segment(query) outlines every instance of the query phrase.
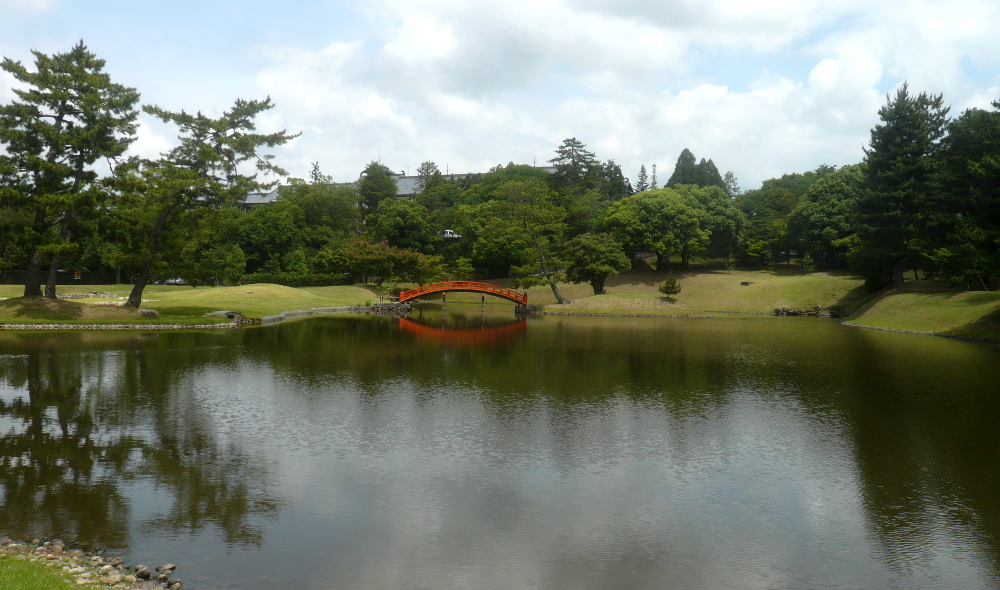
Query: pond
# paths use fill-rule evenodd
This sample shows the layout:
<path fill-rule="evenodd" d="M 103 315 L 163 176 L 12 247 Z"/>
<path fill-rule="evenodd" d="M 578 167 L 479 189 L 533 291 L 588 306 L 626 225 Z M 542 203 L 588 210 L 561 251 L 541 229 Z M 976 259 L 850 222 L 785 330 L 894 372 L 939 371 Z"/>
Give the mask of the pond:
<path fill-rule="evenodd" d="M 508 306 L 481 315 L 478 305 L 419 308 L 408 318 L 331 315 L 233 331 L 158 333 L 0 332 L 0 533 L 21 538 L 54 534 L 125 556 L 128 563 L 175 563 L 187 589 L 490 589 L 997 588 L 1000 582 L 1000 346 L 851 328 L 827 319 L 736 316 L 707 319 L 547 317 L 517 320 Z"/>

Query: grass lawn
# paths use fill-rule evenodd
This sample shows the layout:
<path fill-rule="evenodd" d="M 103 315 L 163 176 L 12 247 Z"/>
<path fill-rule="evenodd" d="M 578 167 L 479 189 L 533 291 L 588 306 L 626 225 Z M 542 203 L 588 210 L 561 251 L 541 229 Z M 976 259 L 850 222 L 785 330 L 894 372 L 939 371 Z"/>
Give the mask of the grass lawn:
<path fill-rule="evenodd" d="M 575 313 L 610 313 L 668 315 L 700 314 L 711 311 L 734 312 L 772 312 L 775 307 L 808 308 L 815 306 L 849 305 L 860 297 L 861 279 L 843 272 L 819 272 L 807 273 L 796 267 L 779 267 L 773 270 L 694 270 L 674 273 L 682 286 L 681 293 L 672 297 L 663 296 L 658 289 L 668 275 L 664 272 L 630 273 L 609 278 L 605 287 L 606 293 L 596 297 L 588 284 L 561 286 L 561 293 L 575 301 L 568 305 L 557 305 L 549 287 L 535 287 L 529 290 L 529 302 L 545 306 L 545 310 Z M 752 283 L 744 287 L 743 282 Z"/>
<path fill-rule="evenodd" d="M 206 312 L 221 310 L 241 311 L 245 317 L 256 318 L 290 310 L 356 305 L 376 300 L 371 291 L 360 287 L 346 286 L 306 288 L 299 289 L 272 284 L 256 284 L 232 287 L 150 286 L 144 291 L 142 309 L 156 309 L 160 316 L 157 320 L 138 315 L 135 310 L 114 306 L 94 305 L 111 300 L 104 299 L 54 300 L 42 298 L 20 298 L 23 286 L 0 286 L 0 297 L 14 297 L 0 302 L 0 323 L 146 323 L 191 324 L 219 323 L 229 321 L 223 316 L 204 316 Z M 130 289 L 129 285 L 102 285 L 98 286 L 60 286 L 59 293 L 84 293 L 95 291 L 127 295 Z"/>
<path fill-rule="evenodd" d="M 884 291 L 856 311 L 849 319 L 852 323 L 897 329 L 930 331 L 977 337 L 1000 338 L 1000 292 L 970 291 L 953 292 L 946 282 L 922 280 L 918 281 L 907 281 L 902 291 L 890 290 Z"/>
<path fill-rule="evenodd" d="M 65 581 L 63 572 L 56 567 L 62 566 L 62 561 L 58 561 L 58 566 L 49 566 L 41 562 L 34 562 L 26 560 L 18 560 L 8 555 L 0 555 L 0 588 L 7 590 L 68 590 L 79 586 Z"/>

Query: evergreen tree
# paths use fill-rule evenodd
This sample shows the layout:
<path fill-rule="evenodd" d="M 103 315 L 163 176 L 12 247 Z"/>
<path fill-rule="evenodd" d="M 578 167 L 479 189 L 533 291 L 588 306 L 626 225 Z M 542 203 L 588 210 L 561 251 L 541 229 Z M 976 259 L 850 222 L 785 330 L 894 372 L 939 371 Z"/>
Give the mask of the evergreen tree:
<path fill-rule="evenodd" d="M 650 189 L 650 185 L 649 187 L 648 177 L 645 165 L 643 163 L 640 168 L 637 178 L 637 182 L 635 188 L 635 193 L 640 193 Z"/>
<path fill-rule="evenodd" d="M 441 175 L 440 171 L 436 163 L 429 161 L 425 161 L 417 168 L 417 190 L 421 191 L 425 189 L 429 180 L 436 175 L 440 177 Z"/>
<path fill-rule="evenodd" d="M 735 175 L 732 171 L 727 171 L 723 178 L 724 187 L 728 195 L 734 198 L 740 194 L 741 190 L 739 186 L 738 181 Z"/>
<path fill-rule="evenodd" d="M 651 172 L 650 189 L 654 190 L 658 189 L 657 171 L 657 167 L 655 163 L 653 163 L 651 168 Z"/>
<path fill-rule="evenodd" d="M 879 112 L 881 122 L 871 130 L 870 147 L 865 149 L 865 188 L 858 201 L 860 248 L 853 253 L 854 264 L 864 275 L 870 288 L 891 283 L 902 289 L 904 268 L 915 268 L 920 262 L 919 240 L 924 220 L 924 213 L 931 196 L 933 175 L 947 119 L 948 108 L 944 107 L 942 95 L 933 96 L 923 93 L 912 97 L 905 83 Z"/>
<path fill-rule="evenodd" d="M 141 250 L 140 271 L 125 306 L 139 308 L 143 291 L 157 266 L 163 264 L 173 252 L 176 261 L 183 261 L 183 256 L 176 256 L 177 250 L 190 246 L 213 226 L 212 219 L 225 205 L 233 205 L 251 191 L 271 187 L 276 183 L 264 184 L 257 181 L 256 174 L 247 175 L 240 172 L 240 165 L 252 160 L 257 171 L 267 174 L 286 175 L 285 171 L 273 163 L 273 154 L 265 153 L 264 149 L 280 146 L 296 136 L 283 131 L 267 134 L 255 133 L 255 117 L 274 106 L 268 98 L 262 101 L 237 99 L 233 107 L 215 119 L 201 114 L 175 113 L 153 106 L 144 106 L 144 111 L 166 123 L 174 123 L 180 130 L 180 144 L 154 161 L 142 161 L 115 180 L 120 193 L 115 209 L 132 209 Z"/>
<path fill-rule="evenodd" d="M 374 212 L 381 200 L 394 197 L 398 194 L 398 187 L 395 181 L 390 175 L 389 169 L 376 161 L 372 161 L 364 170 L 358 182 L 358 192 L 360 196 L 362 208 L 367 212 Z"/>
<path fill-rule="evenodd" d="M 556 157 L 548 161 L 557 168 L 552 177 L 556 184 L 564 190 L 572 193 L 581 194 L 591 189 L 598 188 L 603 179 L 604 170 L 594 153 L 586 149 L 586 145 L 575 138 L 567 138 L 556 150 Z"/>
<path fill-rule="evenodd" d="M 679 184 L 690 184 L 699 185 L 700 176 L 695 157 L 689 149 L 684 148 L 679 156 L 673 172 L 667 183 L 666 187 L 672 187 Z"/>
<path fill-rule="evenodd" d="M 92 166 L 99 158 L 112 160 L 122 154 L 135 139 L 138 91 L 112 82 L 109 75 L 103 72 L 105 61 L 97 58 L 81 41 L 68 52 L 49 56 L 35 50 L 35 71 L 31 72 L 19 62 L 5 58 L 0 67 L 26 88 L 13 89 L 16 98 L 11 104 L 0 106 L 0 173 L 4 175 L 3 184 L 15 187 L 26 207 L 32 211 L 33 221 L 25 230 L 24 243 L 30 251 L 29 270 L 24 291 L 25 296 L 41 295 L 41 267 L 44 255 L 50 255 L 50 270 L 45 292 L 48 297 L 56 297 L 56 272 L 64 255 L 76 249 L 73 233 L 93 223 L 80 224 L 98 211 L 97 202 L 104 193 L 97 184 L 98 176 Z"/>
<path fill-rule="evenodd" d="M 613 160 L 609 160 L 604 166 L 604 178 L 606 187 L 605 192 L 609 201 L 616 201 L 631 195 L 633 191 L 632 187 L 629 181 L 623 174 L 620 166 Z"/>

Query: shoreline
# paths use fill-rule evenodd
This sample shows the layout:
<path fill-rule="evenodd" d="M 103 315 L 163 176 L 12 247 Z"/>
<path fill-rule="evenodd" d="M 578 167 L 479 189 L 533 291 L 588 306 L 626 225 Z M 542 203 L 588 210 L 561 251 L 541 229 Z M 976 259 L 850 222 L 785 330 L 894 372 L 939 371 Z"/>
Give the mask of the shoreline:
<path fill-rule="evenodd" d="M 102 547 L 94 551 L 85 551 L 81 548 L 69 548 L 66 543 L 57 538 L 44 542 L 37 538 L 30 541 L 17 541 L 6 537 L 0 540 L 0 568 L 7 559 L 39 563 L 52 568 L 51 574 L 55 578 L 62 579 L 68 583 L 88 588 L 127 590 L 182 590 L 184 582 L 172 576 L 176 566 L 172 564 L 164 564 L 151 569 L 144 565 L 126 566 L 122 558 L 106 556 Z"/>
<path fill-rule="evenodd" d="M 340 313 L 371 313 L 380 314 L 382 306 L 392 304 L 376 304 L 367 306 L 354 306 L 322 307 L 305 310 L 289 310 L 250 321 L 232 322 L 213 324 L 165 324 L 151 323 L 127 324 L 0 324 L 0 331 L 140 331 L 159 330 L 172 331 L 189 329 L 194 330 L 235 329 L 250 325 L 275 325 L 291 319 Z M 627 314 L 608 312 L 567 312 L 539 310 L 532 315 L 562 317 L 612 317 L 635 318 L 692 319 L 710 319 L 715 318 L 714 314 L 724 314 L 774 316 L 772 312 L 748 311 L 711 311 L 705 314 L 680 314 L 676 315 L 656 314 Z M 1000 338 L 991 338 L 913 329 L 894 328 L 856 323 L 845 319 L 838 319 L 839 323 L 850 327 L 905 334 L 942 337 L 973 342 L 1000 344 Z"/>

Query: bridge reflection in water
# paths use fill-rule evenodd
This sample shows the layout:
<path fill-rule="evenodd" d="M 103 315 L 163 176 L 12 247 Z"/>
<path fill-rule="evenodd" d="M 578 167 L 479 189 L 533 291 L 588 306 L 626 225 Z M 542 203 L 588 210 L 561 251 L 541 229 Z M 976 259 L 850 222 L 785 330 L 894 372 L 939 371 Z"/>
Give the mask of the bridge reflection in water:
<path fill-rule="evenodd" d="M 399 318 L 399 326 L 401 331 L 411 334 L 419 339 L 438 343 L 459 348 L 483 348 L 508 343 L 526 335 L 527 329 L 527 321 L 523 319 L 513 322 L 497 326 L 491 326 L 483 325 L 477 328 L 448 328 L 443 325 L 435 326 L 417 322 L 406 318 Z"/>

